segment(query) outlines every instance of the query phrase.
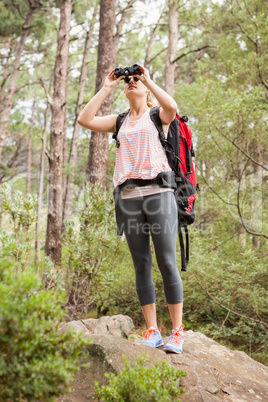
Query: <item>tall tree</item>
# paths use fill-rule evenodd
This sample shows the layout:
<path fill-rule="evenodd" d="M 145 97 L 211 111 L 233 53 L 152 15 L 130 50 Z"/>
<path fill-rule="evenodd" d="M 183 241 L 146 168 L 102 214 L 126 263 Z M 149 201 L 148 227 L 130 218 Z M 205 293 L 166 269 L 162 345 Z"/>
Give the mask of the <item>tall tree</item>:
<path fill-rule="evenodd" d="M 72 212 L 72 204 L 74 187 L 73 186 L 73 179 L 74 169 L 76 165 L 77 161 L 77 153 L 79 133 L 79 129 L 80 127 L 77 121 L 82 108 L 84 97 L 85 87 L 86 83 L 86 79 L 88 68 L 88 60 L 91 47 L 96 16 L 98 8 L 98 2 L 94 8 L 90 26 L 86 34 L 83 57 L 80 76 L 79 85 L 79 89 L 76 106 L 75 115 L 74 126 L 73 133 L 68 161 L 69 165 L 64 194 L 63 207 L 63 219 L 70 219 Z"/>
<path fill-rule="evenodd" d="M 48 153 L 49 167 L 49 200 L 47 222 L 46 247 L 45 247 L 46 253 L 54 263 L 58 263 L 61 257 L 61 241 L 62 219 L 62 175 L 63 153 L 64 127 L 64 107 L 66 103 L 66 91 L 68 68 L 69 46 L 70 25 L 71 21 L 72 0 L 61 0 L 60 5 L 60 23 L 58 35 L 57 52 L 54 77 L 54 91 L 52 109 L 52 114 L 50 140 L 50 149 Z"/>
<path fill-rule="evenodd" d="M 42 4 L 42 0 L 34 0 L 29 2 L 29 8 L 25 19 L 23 25 L 18 45 L 15 54 L 14 62 L 13 62 L 11 71 L 9 75 L 8 85 L 7 82 L 8 74 L 5 80 L 2 81 L 2 89 L 5 85 L 5 97 L 2 91 L 2 101 L 0 107 L 0 164 L 2 160 L 2 151 L 6 136 L 6 132 L 8 124 L 10 113 L 12 108 L 12 104 L 13 98 L 16 88 L 17 79 L 19 71 L 22 53 L 24 48 L 25 42 L 29 33 L 34 15 L 36 11 L 40 8 Z"/>
<path fill-rule="evenodd" d="M 97 93 L 103 84 L 104 79 L 109 72 L 111 71 L 115 64 L 116 56 L 114 49 L 114 45 L 115 15 L 115 10 L 116 0 L 101 0 L 100 5 L 100 16 L 99 39 L 98 52 L 97 73 L 95 93 Z M 104 133 L 100 134 L 95 132 L 91 132 L 90 149 L 88 167 L 89 181 L 93 184 L 99 184 L 104 188 L 106 184 L 106 178 L 108 155 L 108 133 Z M 111 114 L 112 94 L 106 98 L 99 110 L 97 115 L 101 116 Z"/>
<path fill-rule="evenodd" d="M 68 97 L 68 81 L 67 81 L 65 89 L 66 91 L 65 96 L 66 102 L 64 106 L 64 119 L 63 140 L 63 163 L 62 161 L 63 167 L 62 185 L 63 205 L 62 209 L 63 211 L 63 218 L 64 216 L 64 209 L 65 201 L 64 203 L 65 197 L 65 191 L 67 184 L 67 176 L 64 171 L 64 167 L 66 167 L 68 158 L 68 140 L 67 136 L 68 120 L 68 105 L 67 101 Z M 67 75 L 69 75 L 70 63 L 70 55 L 68 58 Z M 62 229 L 63 231 L 63 226 Z"/>
<path fill-rule="evenodd" d="M 178 33 L 178 4 L 177 0 L 170 0 L 169 3 L 169 41 L 167 54 L 165 66 L 165 88 L 166 92 L 173 96 L 174 94 L 175 68 L 176 68 L 175 60 L 177 51 Z"/>
<path fill-rule="evenodd" d="M 32 109 L 32 113 L 29 130 L 28 144 L 27 161 L 27 174 L 26 189 L 26 193 L 30 193 L 31 191 L 31 177 L 32 157 L 32 135 L 34 122 L 35 104 L 35 99 L 33 102 Z"/>
<path fill-rule="evenodd" d="M 38 194 L 38 203 L 36 221 L 36 229 L 35 252 L 35 263 L 41 260 L 41 250 L 40 233 L 41 221 L 41 217 L 43 198 L 44 183 L 45 163 L 46 142 L 47 130 L 48 121 L 50 110 L 50 105 L 48 102 L 44 116 L 44 123 L 42 139 L 42 146 L 40 164 Z"/>

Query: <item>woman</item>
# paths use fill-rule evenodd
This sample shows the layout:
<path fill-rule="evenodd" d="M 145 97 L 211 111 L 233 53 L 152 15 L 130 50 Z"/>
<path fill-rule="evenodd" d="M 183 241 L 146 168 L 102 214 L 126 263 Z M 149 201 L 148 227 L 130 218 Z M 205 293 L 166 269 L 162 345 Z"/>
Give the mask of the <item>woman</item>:
<path fill-rule="evenodd" d="M 181 354 L 184 337 L 182 320 L 183 298 L 183 291 L 182 282 L 177 268 L 176 257 L 177 222 L 177 208 L 173 188 L 161 184 L 161 180 L 156 183 L 155 179 L 173 173 L 170 168 L 156 128 L 150 118 L 150 108 L 152 104 L 148 101 L 151 92 L 160 104 L 159 113 L 164 132 L 167 133 L 169 125 L 175 117 L 177 109 L 177 103 L 169 95 L 151 80 L 147 69 L 139 65 L 142 74 L 129 77 L 121 76 L 117 78 L 113 70 L 107 76 L 103 86 L 96 95 L 92 98 L 79 115 L 78 123 L 84 127 L 97 132 L 115 132 L 117 115 L 110 115 L 97 118 L 96 113 L 105 99 L 119 83 L 121 79 L 125 80 L 124 92 L 129 102 L 129 112 L 118 133 L 118 144 L 114 177 L 114 185 L 121 190 L 121 206 L 124 231 L 134 264 L 136 280 L 136 289 L 148 329 L 143 332 L 143 338 L 140 342 L 153 347 L 163 346 L 161 332 L 157 324 L 155 298 L 155 291 L 152 276 L 152 260 L 149 237 L 150 231 L 154 245 L 158 265 L 163 278 L 165 294 L 173 327 L 169 341 L 165 346 L 163 350 Z M 131 182 L 131 186 L 124 185 L 137 178 L 138 186 Z"/>

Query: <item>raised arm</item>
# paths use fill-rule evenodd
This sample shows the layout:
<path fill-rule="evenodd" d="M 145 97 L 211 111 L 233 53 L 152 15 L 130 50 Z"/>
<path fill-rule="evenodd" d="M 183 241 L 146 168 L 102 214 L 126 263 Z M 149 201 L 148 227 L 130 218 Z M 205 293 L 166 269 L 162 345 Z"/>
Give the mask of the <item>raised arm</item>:
<path fill-rule="evenodd" d="M 177 104 L 173 98 L 156 84 L 150 78 L 148 70 L 143 67 L 139 65 L 141 71 L 143 75 L 141 76 L 137 76 L 143 83 L 152 93 L 155 97 L 161 106 L 159 114 L 161 120 L 163 124 L 167 125 L 171 123 L 174 119 L 176 115 L 177 109 Z"/>
<path fill-rule="evenodd" d="M 97 112 L 107 96 L 111 93 L 123 77 L 116 78 L 113 69 L 106 78 L 103 86 L 97 93 L 88 103 L 84 108 L 79 115 L 78 119 L 78 123 L 82 126 L 88 129 L 98 132 L 115 132 L 116 128 L 116 115 L 109 115 L 101 117 L 95 116 Z"/>

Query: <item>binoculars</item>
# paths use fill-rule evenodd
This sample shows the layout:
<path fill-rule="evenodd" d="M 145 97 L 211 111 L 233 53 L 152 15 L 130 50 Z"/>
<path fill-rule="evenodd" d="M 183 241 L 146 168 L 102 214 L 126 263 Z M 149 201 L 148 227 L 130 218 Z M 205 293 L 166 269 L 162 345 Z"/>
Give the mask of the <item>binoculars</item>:
<path fill-rule="evenodd" d="M 142 73 L 138 65 L 139 64 L 133 64 L 131 67 L 117 68 L 114 70 L 114 75 L 118 78 L 121 76 L 125 75 L 127 77 L 137 74 L 138 75 L 142 75 Z"/>

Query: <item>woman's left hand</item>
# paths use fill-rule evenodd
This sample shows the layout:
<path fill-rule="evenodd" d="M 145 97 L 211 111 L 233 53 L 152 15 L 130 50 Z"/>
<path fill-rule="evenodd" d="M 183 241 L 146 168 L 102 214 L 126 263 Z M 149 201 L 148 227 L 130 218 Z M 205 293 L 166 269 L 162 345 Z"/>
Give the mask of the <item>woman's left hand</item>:
<path fill-rule="evenodd" d="M 143 74 L 141 75 L 134 75 L 139 78 L 142 83 L 147 86 L 147 84 L 151 79 L 149 73 L 149 71 L 144 67 L 138 64 L 141 72 Z"/>

